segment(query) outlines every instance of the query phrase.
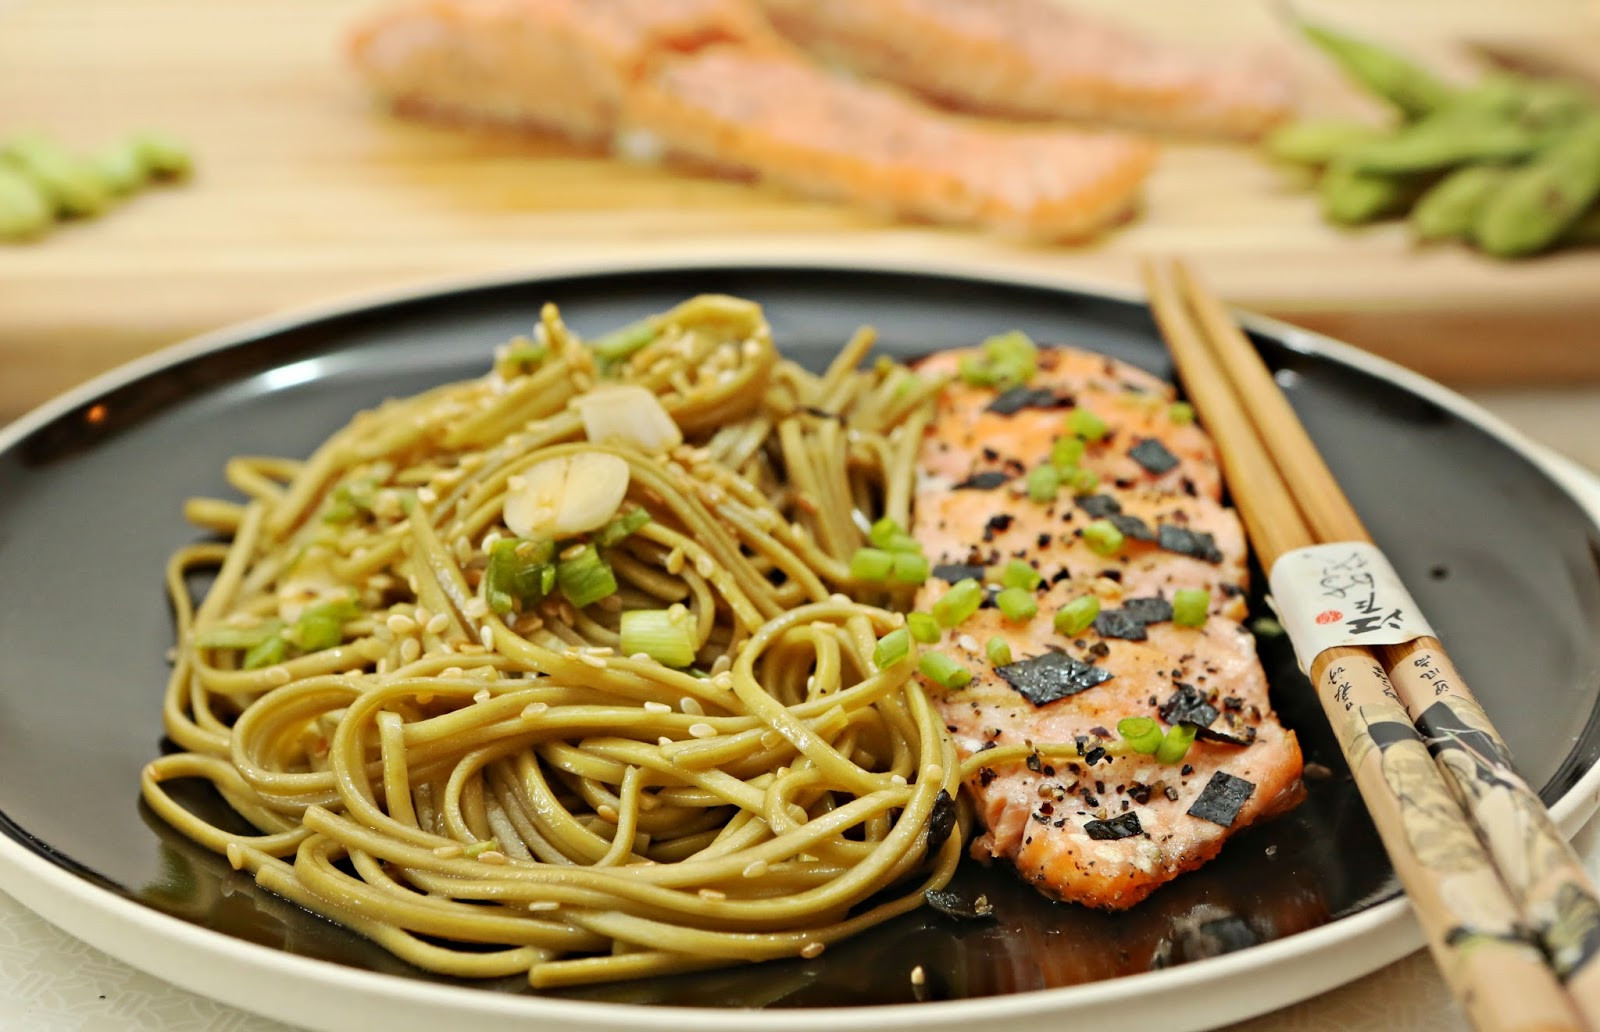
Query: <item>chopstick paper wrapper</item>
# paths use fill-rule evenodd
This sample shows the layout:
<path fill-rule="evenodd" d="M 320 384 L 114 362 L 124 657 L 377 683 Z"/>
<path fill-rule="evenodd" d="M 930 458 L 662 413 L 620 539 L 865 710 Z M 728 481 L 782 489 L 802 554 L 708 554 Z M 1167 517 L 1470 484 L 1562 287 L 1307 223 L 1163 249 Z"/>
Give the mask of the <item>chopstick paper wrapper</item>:
<path fill-rule="evenodd" d="M 1302 670 L 1309 675 L 1317 655 L 1336 646 L 1369 646 L 1402 644 L 1435 635 L 1389 561 L 1375 545 L 1360 540 L 1319 544 L 1287 551 L 1273 563 L 1269 578 L 1272 604 L 1290 640 Z"/>

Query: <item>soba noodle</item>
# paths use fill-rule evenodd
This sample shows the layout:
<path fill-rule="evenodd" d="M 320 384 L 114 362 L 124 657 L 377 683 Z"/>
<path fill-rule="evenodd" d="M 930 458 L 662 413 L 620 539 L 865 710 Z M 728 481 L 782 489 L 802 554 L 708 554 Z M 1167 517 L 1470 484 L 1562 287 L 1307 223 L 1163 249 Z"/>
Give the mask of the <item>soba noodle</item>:
<path fill-rule="evenodd" d="M 821 952 L 830 943 L 920 905 L 955 869 L 963 834 L 950 831 L 961 774 L 953 745 L 907 662 L 875 665 L 876 641 L 901 624 L 909 591 L 854 580 L 849 564 L 873 519 L 908 520 L 916 451 L 938 386 L 887 360 L 862 368 L 873 337 L 859 332 L 821 376 L 779 357 L 759 307 L 710 295 L 586 345 L 546 306 L 535 335 L 504 347 L 490 373 L 362 412 L 306 459 L 234 458 L 225 474 L 247 501 L 191 500 L 186 515 L 228 540 L 182 548 L 167 567 L 179 639 L 164 706 L 165 731 L 180 750 L 152 761 L 143 772 L 143 798 L 174 828 L 254 875 L 260 885 L 367 937 L 419 967 L 461 978 L 526 974 L 536 988 L 627 978 Z M 548 583 L 508 605 L 488 570 L 509 540 L 507 500 L 543 462 L 606 454 L 626 464 L 625 526 L 561 540 L 559 565 L 603 556 L 616 590 L 579 607 Z M 616 440 L 589 441 L 575 399 L 611 381 L 646 387 L 681 430 L 684 442 L 658 455 Z M 687 633 L 693 660 L 670 667 L 647 653 L 621 654 L 623 612 L 661 609 Z M 163 787 L 174 779 L 205 779 L 258 833 L 237 835 L 186 810 Z M 197 606 L 185 582 L 202 567 L 216 576 Z"/>

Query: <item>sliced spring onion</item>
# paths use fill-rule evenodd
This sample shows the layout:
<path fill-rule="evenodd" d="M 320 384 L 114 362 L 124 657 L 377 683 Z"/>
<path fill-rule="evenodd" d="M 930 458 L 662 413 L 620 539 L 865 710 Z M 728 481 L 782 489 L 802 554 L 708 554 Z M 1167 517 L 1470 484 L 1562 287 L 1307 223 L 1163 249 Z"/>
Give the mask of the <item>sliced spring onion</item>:
<path fill-rule="evenodd" d="M 602 362 L 608 364 L 620 363 L 652 341 L 657 335 L 656 329 L 649 320 L 645 320 L 625 326 L 589 342 L 589 347 Z"/>
<path fill-rule="evenodd" d="M 1069 430 L 1086 441 L 1098 441 L 1105 437 L 1109 428 L 1105 421 L 1094 412 L 1086 408 L 1079 407 L 1074 409 L 1068 416 L 1067 423 Z"/>
<path fill-rule="evenodd" d="M 1086 447 L 1084 440 L 1076 436 L 1063 436 L 1055 439 L 1052 448 L 1051 463 L 1063 472 L 1076 467 L 1081 463 Z"/>
<path fill-rule="evenodd" d="M 1082 495 L 1092 493 L 1099 484 L 1099 477 L 1095 471 L 1085 468 L 1073 469 L 1066 481 L 1074 495 Z"/>
<path fill-rule="evenodd" d="M 341 484 L 333 490 L 329 504 L 322 514 L 322 520 L 332 523 L 349 522 L 358 516 L 371 512 L 375 502 L 378 483 L 374 478 L 359 478 L 347 484 Z"/>
<path fill-rule="evenodd" d="M 612 570 L 604 561 L 593 546 L 585 545 L 572 558 L 560 560 L 556 568 L 556 581 L 563 595 L 576 607 L 582 608 L 609 596 L 617 591 L 618 585 Z"/>
<path fill-rule="evenodd" d="M 344 622 L 361 614 L 361 609 L 352 600 L 342 599 L 308 606 L 304 609 L 291 627 L 283 633 L 283 638 L 302 652 L 315 652 L 335 647 L 343 642 L 342 630 Z"/>
<path fill-rule="evenodd" d="M 999 636 L 992 636 L 986 644 L 986 655 L 992 666 L 1004 666 L 1012 663 L 1013 657 L 1011 649 L 1007 641 Z"/>
<path fill-rule="evenodd" d="M 1055 500 L 1060 488 L 1060 476 L 1056 466 L 1045 464 L 1036 467 L 1028 473 L 1026 480 L 1028 494 L 1034 501 L 1047 502 Z"/>
<path fill-rule="evenodd" d="M 910 654 L 911 637 L 907 628 L 901 627 L 889 632 L 878 640 L 873 656 L 873 661 L 878 668 L 884 669 L 906 658 Z"/>
<path fill-rule="evenodd" d="M 1043 577 L 1033 566 L 1021 560 L 1011 559 L 1001 572 L 1001 585 L 1007 588 L 1023 588 L 1033 592 L 1043 583 Z"/>
<path fill-rule="evenodd" d="M 970 578 L 965 578 L 951 587 L 944 595 L 933 604 L 932 611 L 933 617 L 940 627 L 949 628 L 957 626 L 975 613 L 983 602 L 984 590 L 977 580 Z"/>
<path fill-rule="evenodd" d="M 542 364 L 548 354 L 548 348 L 526 337 L 518 337 L 496 358 L 496 370 L 502 378 L 509 379 L 518 375 L 525 375 L 532 372 Z"/>
<path fill-rule="evenodd" d="M 1006 619 L 1017 622 L 1026 621 L 1038 613 L 1038 605 L 1034 593 L 1030 590 L 1018 587 L 1007 587 L 998 592 L 995 598 L 996 604 Z"/>
<path fill-rule="evenodd" d="M 497 838 L 483 839 L 463 846 L 461 856 L 468 858 L 475 858 L 486 852 L 493 851 L 498 852 L 500 848 Z"/>
<path fill-rule="evenodd" d="M 554 553 L 553 543 L 546 541 L 535 542 L 522 539 L 502 539 L 491 546 L 485 574 L 485 597 L 493 610 L 502 615 L 511 611 L 519 600 L 525 607 L 543 598 L 553 587 L 556 573 L 551 561 Z"/>
<path fill-rule="evenodd" d="M 894 552 L 890 579 L 895 582 L 907 584 L 920 584 L 927 580 L 931 572 L 931 567 L 928 559 L 919 553 L 903 552 Z"/>
<path fill-rule="evenodd" d="M 625 656 L 642 652 L 664 665 L 677 668 L 689 667 L 693 662 L 696 654 L 695 622 L 682 607 L 675 609 L 628 610 L 620 615 L 620 650 Z"/>
<path fill-rule="evenodd" d="M 875 582 L 886 580 L 893 568 L 895 557 L 893 553 L 876 548 L 863 547 L 857 549 L 851 558 L 850 565 L 851 576 L 857 580 Z"/>
<path fill-rule="evenodd" d="M 1092 625 L 1100 611 L 1100 599 L 1094 595 L 1085 595 L 1079 597 L 1057 611 L 1053 619 L 1054 628 L 1058 632 L 1069 636 L 1079 634 Z"/>
<path fill-rule="evenodd" d="M 193 641 L 196 646 L 202 648 L 251 649 L 278 635 L 284 628 L 283 621 L 274 618 L 250 627 L 217 626 L 196 634 Z"/>
<path fill-rule="evenodd" d="M 1118 735 L 1129 743 L 1129 747 L 1136 753 L 1147 755 L 1155 754 L 1164 739 L 1158 722 L 1149 717 L 1130 717 L 1121 719 L 1116 726 Z"/>
<path fill-rule="evenodd" d="M 906 530 L 899 522 L 885 515 L 871 525 L 868 536 L 870 542 L 873 547 L 885 550 L 892 550 L 890 546 L 892 542 L 897 542 L 903 537 L 908 537 Z"/>
<path fill-rule="evenodd" d="M 990 364 L 976 356 L 969 355 L 962 358 L 959 367 L 958 375 L 962 382 L 970 386 L 995 386 L 998 382 L 998 373 Z"/>
<path fill-rule="evenodd" d="M 1202 589 L 1179 589 L 1174 594 L 1172 602 L 1173 622 L 1179 626 L 1192 627 L 1201 627 L 1206 621 L 1210 600 L 1209 592 Z"/>
<path fill-rule="evenodd" d="M 637 507 L 613 519 L 594 534 L 593 539 L 594 543 L 603 547 L 612 547 L 640 529 L 651 521 L 651 516 L 643 507 Z"/>
<path fill-rule="evenodd" d="M 287 657 L 288 643 L 281 634 L 266 639 L 246 652 L 242 662 L 243 669 L 248 670 L 258 669 L 280 663 Z"/>
<path fill-rule="evenodd" d="M 1168 417 L 1173 424 L 1185 425 L 1195 422 L 1195 410 L 1190 403 L 1182 401 L 1172 402 L 1168 409 Z"/>
<path fill-rule="evenodd" d="M 1099 555 L 1108 557 L 1117 553 L 1123 546 L 1125 538 L 1121 531 L 1109 519 L 1097 519 L 1085 526 L 1082 533 L 1083 539 L 1090 549 Z"/>
<path fill-rule="evenodd" d="M 1196 730 L 1194 726 L 1189 724 L 1180 724 L 1169 727 L 1154 754 L 1159 763 L 1173 764 L 1183 760 L 1195 738 Z"/>
<path fill-rule="evenodd" d="M 982 346 L 986 362 L 995 374 L 995 385 L 1002 390 L 1024 385 L 1031 380 L 1037 369 L 1037 347 L 1028 336 L 1020 331 L 1014 330 L 985 339 Z"/>
<path fill-rule="evenodd" d="M 941 637 L 941 632 L 938 624 L 934 617 L 926 613 L 920 612 L 911 612 L 906 615 L 906 623 L 910 636 L 919 643 L 930 644 L 939 641 Z"/>
<path fill-rule="evenodd" d="M 931 650 L 923 652 L 919 661 L 919 671 L 935 683 L 946 689 L 958 689 L 966 686 L 972 679 L 972 673 L 956 660 L 943 653 Z"/>

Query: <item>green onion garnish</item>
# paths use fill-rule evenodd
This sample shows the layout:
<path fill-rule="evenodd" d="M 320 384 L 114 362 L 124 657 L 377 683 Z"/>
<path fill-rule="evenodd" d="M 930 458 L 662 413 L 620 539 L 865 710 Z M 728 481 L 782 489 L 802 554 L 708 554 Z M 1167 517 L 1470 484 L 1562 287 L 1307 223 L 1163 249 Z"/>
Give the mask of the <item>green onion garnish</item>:
<path fill-rule="evenodd" d="M 873 662 L 879 669 L 884 669 L 897 663 L 906 658 L 910 651 L 911 637 L 908 630 L 903 627 L 890 631 L 878 640 L 873 655 Z"/>
<path fill-rule="evenodd" d="M 593 534 L 593 542 L 603 547 L 615 546 L 650 522 L 652 517 L 643 507 L 636 507 L 614 518 Z"/>
<path fill-rule="evenodd" d="M 1192 423 L 1195 418 L 1195 410 L 1190 403 L 1182 401 L 1172 402 L 1168 409 L 1168 417 L 1173 424 L 1186 425 Z"/>
<path fill-rule="evenodd" d="M 1033 592 L 1043 583 L 1043 577 L 1033 566 L 1021 560 L 1014 559 L 1009 561 L 1002 571 L 1001 583 L 1004 588 L 1023 588 Z"/>
<path fill-rule="evenodd" d="M 556 581 L 562 593 L 572 605 L 582 608 L 609 596 L 619 589 L 613 572 L 592 545 L 581 545 L 571 558 L 562 558 L 556 566 Z"/>
<path fill-rule="evenodd" d="M 1082 537 L 1085 542 L 1096 554 L 1108 557 L 1118 552 L 1124 544 L 1124 535 L 1109 519 L 1096 519 L 1083 528 Z"/>
<path fill-rule="evenodd" d="M 1026 621 L 1037 614 L 1038 606 L 1034 593 L 1030 590 L 1018 587 L 1008 587 L 997 593 L 995 600 L 997 606 L 1006 619 L 1016 622 Z"/>
<path fill-rule="evenodd" d="M 603 363 L 612 364 L 620 363 L 652 341 L 658 332 L 648 319 L 621 328 L 589 342 L 589 347 Z"/>
<path fill-rule="evenodd" d="M 345 621 L 360 615 L 361 610 L 352 600 L 342 599 L 307 606 L 289 629 L 282 635 L 286 641 L 306 653 L 321 651 L 341 644 L 343 640 L 342 628 Z"/>
<path fill-rule="evenodd" d="M 499 845 L 496 838 L 484 839 L 463 846 L 461 856 L 468 858 L 475 858 L 486 852 L 492 851 L 499 852 Z"/>
<path fill-rule="evenodd" d="M 1073 469 L 1067 481 L 1073 495 L 1082 495 L 1092 493 L 1098 485 L 1099 481 L 1098 475 L 1095 471 L 1085 468 Z"/>
<path fill-rule="evenodd" d="M 1066 420 L 1070 431 L 1086 441 L 1099 441 L 1105 436 L 1109 428 L 1105 421 L 1091 410 L 1082 407 L 1073 409 Z"/>
<path fill-rule="evenodd" d="M 1005 639 L 999 636 L 992 636 L 986 644 L 986 655 L 992 665 L 997 666 L 1003 666 L 1011 664 L 1013 660 L 1011 648 Z"/>
<path fill-rule="evenodd" d="M 1100 600 L 1096 595 L 1082 595 L 1056 612 L 1053 621 L 1055 630 L 1060 633 L 1071 636 L 1082 632 L 1092 625 L 1100 611 Z"/>
<path fill-rule="evenodd" d="M 509 379 L 514 376 L 527 374 L 535 370 L 547 357 L 548 349 L 526 337 L 519 337 L 514 340 L 498 358 L 495 370 L 504 378 Z"/>
<path fill-rule="evenodd" d="M 935 683 L 946 689 L 959 689 L 970 683 L 972 675 L 968 669 L 946 654 L 935 651 L 924 651 L 919 661 L 919 671 Z"/>
<path fill-rule="evenodd" d="M 962 382 L 970 386 L 995 386 L 998 382 L 998 373 L 991 365 L 976 356 L 969 355 L 962 358 L 959 367 L 958 375 Z"/>
<path fill-rule="evenodd" d="M 1084 440 L 1076 436 L 1063 436 L 1055 439 L 1052 448 L 1051 463 L 1063 472 L 1076 467 L 1081 463 L 1086 447 Z"/>
<path fill-rule="evenodd" d="M 1174 764 L 1183 759 L 1195 738 L 1196 730 L 1193 725 L 1181 723 L 1169 728 L 1154 754 L 1158 761 L 1165 764 Z"/>
<path fill-rule="evenodd" d="M 928 644 L 934 643 L 940 640 L 941 634 L 937 621 L 931 615 L 921 612 L 911 612 L 906 615 L 906 624 L 911 637 L 919 643 Z"/>
<path fill-rule="evenodd" d="M 242 662 L 243 669 L 252 670 L 274 665 L 281 662 L 287 657 L 288 643 L 281 634 L 266 639 L 246 652 Z"/>
<path fill-rule="evenodd" d="M 322 520 L 332 523 L 346 523 L 360 515 L 371 512 L 375 501 L 378 482 L 372 478 L 359 478 L 347 484 L 341 484 L 332 491 L 330 504 L 322 513 Z"/>
<path fill-rule="evenodd" d="M 899 542 L 903 538 L 909 537 L 904 527 L 890 517 L 885 516 L 879 519 L 872 524 L 868 535 L 871 545 L 877 548 L 892 551 L 891 544 Z"/>
<path fill-rule="evenodd" d="M 1026 479 L 1028 494 L 1034 501 L 1047 502 L 1056 499 L 1060 486 L 1060 473 L 1054 465 L 1044 464 L 1036 467 L 1029 472 Z"/>
<path fill-rule="evenodd" d="M 920 584 L 926 581 L 931 573 L 931 567 L 928 559 L 920 553 L 904 552 L 894 552 L 892 569 L 889 576 L 892 581 L 907 584 Z"/>
<path fill-rule="evenodd" d="M 1208 591 L 1200 589 L 1180 589 L 1175 592 L 1172 601 L 1173 614 L 1172 619 L 1176 625 L 1188 627 L 1200 627 L 1205 623 L 1209 608 L 1210 596 Z"/>
<path fill-rule="evenodd" d="M 995 373 L 995 385 L 1002 390 L 1024 385 L 1031 380 L 1037 369 L 1037 347 L 1025 333 L 1015 330 L 987 338 L 982 345 L 987 364 Z"/>
<path fill-rule="evenodd" d="M 678 668 L 688 667 L 694 662 L 696 651 L 695 631 L 697 625 L 688 612 L 681 608 L 675 609 L 643 610 L 626 610 L 620 616 L 620 652 L 625 655 L 644 653 L 663 665 Z"/>
<path fill-rule="evenodd" d="M 857 580 L 875 582 L 886 580 L 893 567 L 895 557 L 892 553 L 876 548 L 857 548 L 851 558 L 850 565 L 851 576 Z"/>
<path fill-rule="evenodd" d="M 217 626 L 196 634 L 193 640 L 196 646 L 202 648 L 237 649 L 251 649 L 276 636 L 284 629 L 283 621 L 276 619 L 270 619 L 250 627 Z"/>
<path fill-rule="evenodd" d="M 984 590 L 977 580 L 970 578 L 965 578 L 951 587 L 932 607 L 933 617 L 939 626 L 949 628 L 957 626 L 975 613 L 983 602 Z"/>
<path fill-rule="evenodd" d="M 1129 717 L 1119 721 L 1116 727 L 1118 735 L 1129 743 L 1129 747 L 1136 753 L 1148 755 L 1156 753 L 1164 738 L 1158 722 L 1149 717 Z"/>
<path fill-rule="evenodd" d="M 541 599 L 553 588 L 556 570 L 551 563 L 554 551 L 553 542 L 513 539 L 499 540 L 491 546 L 485 574 L 485 599 L 495 612 L 503 615 L 511 611 L 519 600 L 525 608 Z"/>

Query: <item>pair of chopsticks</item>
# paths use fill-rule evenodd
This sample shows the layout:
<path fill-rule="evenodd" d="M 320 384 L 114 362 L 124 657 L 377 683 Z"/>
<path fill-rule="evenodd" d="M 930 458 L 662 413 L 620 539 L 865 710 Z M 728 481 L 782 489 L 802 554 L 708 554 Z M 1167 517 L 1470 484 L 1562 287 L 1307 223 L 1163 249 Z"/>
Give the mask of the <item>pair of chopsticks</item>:
<path fill-rule="evenodd" d="M 1434 636 L 1399 645 L 1337 645 L 1307 657 L 1311 678 L 1398 876 L 1411 900 L 1442 973 L 1476 1027 L 1487 1032 L 1600 1028 L 1600 901 L 1577 859 L 1534 793 L 1514 770 L 1508 750 Z M 1265 570 L 1287 552 L 1329 542 L 1370 542 L 1369 535 L 1255 349 L 1223 307 L 1180 262 L 1146 263 L 1144 271 L 1152 309 L 1191 401 L 1214 436 L 1237 509 Z"/>

